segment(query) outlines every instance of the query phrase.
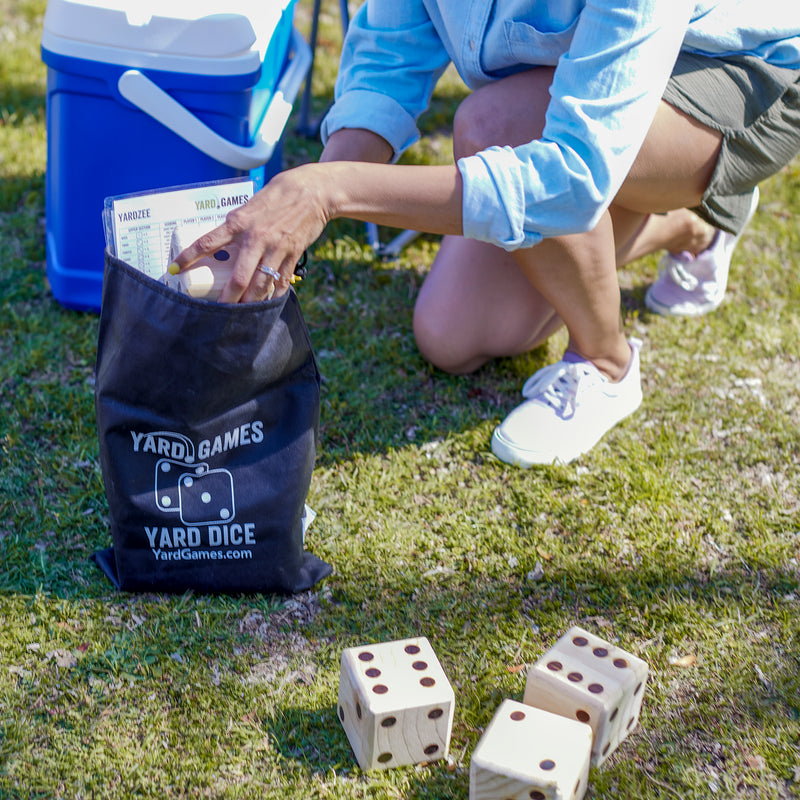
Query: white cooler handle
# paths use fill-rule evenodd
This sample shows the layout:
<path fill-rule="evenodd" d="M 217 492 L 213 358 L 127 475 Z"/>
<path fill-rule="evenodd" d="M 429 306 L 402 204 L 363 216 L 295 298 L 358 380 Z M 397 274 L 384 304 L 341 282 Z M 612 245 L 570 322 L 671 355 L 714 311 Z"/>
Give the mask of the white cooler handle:
<path fill-rule="evenodd" d="M 258 133 L 258 138 L 250 147 L 235 144 L 216 133 L 141 72 L 134 69 L 128 70 L 121 75 L 118 81 L 119 92 L 124 98 L 198 149 L 221 163 L 240 170 L 249 170 L 261 166 L 269 160 L 290 116 L 294 101 L 311 64 L 311 49 L 296 29 L 292 29 L 291 47 L 294 53 L 271 98 Z"/>

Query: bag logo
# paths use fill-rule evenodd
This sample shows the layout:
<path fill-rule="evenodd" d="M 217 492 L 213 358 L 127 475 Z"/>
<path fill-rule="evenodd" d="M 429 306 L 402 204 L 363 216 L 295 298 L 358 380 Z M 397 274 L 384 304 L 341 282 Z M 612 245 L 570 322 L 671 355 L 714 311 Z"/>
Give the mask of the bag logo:
<path fill-rule="evenodd" d="M 149 434 L 133 434 L 135 452 L 152 452 L 163 455 L 168 452 L 169 456 L 158 459 L 155 468 L 154 491 L 156 507 L 162 512 L 178 514 L 183 525 L 211 525 L 231 522 L 235 517 L 235 508 L 233 476 L 227 469 L 211 469 L 206 462 L 196 462 L 194 445 L 187 436 L 166 430 Z"/>
<path fill-rule="evenodd" d="M 198 547 L 224 548 L 255 544 L 253 523 L 234 524 L 236 509 L 233 474 L 225 468 L 211 468 L 208 462 L 197 460 L 194 443 L 183 434 L 172 431 L 142 433 L 131 431 L 134 452 L 160 456 L 155 465 L 153 497 L 156 509 L 162 513 L 177 515 L 183 527 L 145 526 L 145 533 L 156 559 L 218 558 L 224 556 L 214 552 L 208 553 L 189 550 Z M 204 459 L 234 448 L 263 441 L 263 423 L 255 420 L 211 440 L 202 440 L 197 449 Z M 249 557 L 249 551 L 238 550 L 223 557 Z"/>
<path fill-rule="evenodd" d="M 155 497 L 157 508 L 166 513 L 177 513 L 184 525 L 211 525 L 231 522 L 235 517 L 235 507 L 233 477 L 229 471 L 224 469 L 209 469 L 208 464 L 204 463 L 193 465 L 161 458 L 156 464 L 155 475 Z"/>

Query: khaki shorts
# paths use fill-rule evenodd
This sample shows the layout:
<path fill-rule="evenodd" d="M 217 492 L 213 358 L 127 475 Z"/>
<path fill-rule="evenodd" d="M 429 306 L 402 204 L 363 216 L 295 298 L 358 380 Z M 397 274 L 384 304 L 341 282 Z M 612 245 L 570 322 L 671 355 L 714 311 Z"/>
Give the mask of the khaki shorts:
<path fill-rule="evenodd" d="M 745 224 L 754 187 L 762 180 L 776 173 L 800 153 L 800 70 L 778 68 L 752 56 L 709 57 L 681 52 L 663 97 L 666 102 L 723 135 L 722 147 L 715 170 L 700 207 L 692 209 L 712 225 L 732 233 L 739 233 Z"/>

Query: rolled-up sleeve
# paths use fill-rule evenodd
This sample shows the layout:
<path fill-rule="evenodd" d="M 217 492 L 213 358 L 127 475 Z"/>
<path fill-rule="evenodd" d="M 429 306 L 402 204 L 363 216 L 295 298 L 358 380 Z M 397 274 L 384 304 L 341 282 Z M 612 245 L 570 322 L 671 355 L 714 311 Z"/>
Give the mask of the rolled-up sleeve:
<path fill-rule="evenodd" d="M 321 132 L 323 143 L 335 131 L 344 128 L 363 128 L 377 133 L 391 144 L 396 158 L 419 137 L 417 118 L 428 106 L 435 85 L 449 61 L 449 56 L 420 0 L 367 0 L 352 19 L 344 42 L 335 89 L 335 103 L 323 121 Z"/>
<path fill-rule="evenodd" d="M 620 188 L 646 136 L 678 54 L 695 4 L 690 0 L 641 0 L 624 4 L 613 0 L 592 0 L 583 9 L 570 46 L 557 64 L 542 138 L 518 147 L 492 147 L 457 162 L 463 181 L 463 235 L 513 250 L 534 245 L 546 237 L 592 230 Z"/>

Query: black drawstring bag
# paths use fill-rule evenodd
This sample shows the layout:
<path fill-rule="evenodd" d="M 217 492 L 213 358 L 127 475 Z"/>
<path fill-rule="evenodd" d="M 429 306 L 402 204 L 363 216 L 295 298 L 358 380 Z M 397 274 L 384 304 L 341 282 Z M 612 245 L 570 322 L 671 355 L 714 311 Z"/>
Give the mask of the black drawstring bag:
<path fill-rule="evenodd" d="M 332 571 L 328 564 L 304 550 L 305 502 L 315 461 L 319 425 L 320 379 L 308 332 L 294 291 L 264 303 L 229 305 L 196 300 L 162 286 L 107 252 L 98 342 L 95 399 L 101 463 L 110 515 L 113 547 L 95 554 L 97 562 L 116 586 L 126 591 L 237 593 L 262 592 L 292 593 L 308 589 Z"/>

